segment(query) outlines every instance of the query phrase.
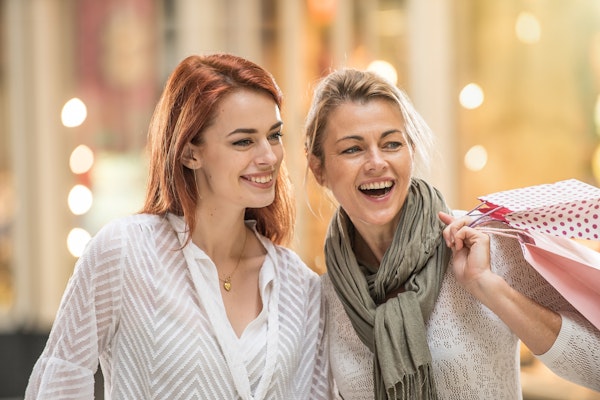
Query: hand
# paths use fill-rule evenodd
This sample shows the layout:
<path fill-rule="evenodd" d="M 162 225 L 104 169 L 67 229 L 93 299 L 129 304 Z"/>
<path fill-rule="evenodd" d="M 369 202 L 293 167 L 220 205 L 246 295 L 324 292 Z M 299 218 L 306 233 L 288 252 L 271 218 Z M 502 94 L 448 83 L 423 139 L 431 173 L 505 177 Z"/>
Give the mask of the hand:
<path fill-rule="evenodd" d="M 490 254 L 490 241 L 489 236 L 476 229 L 468 227 L 473 218 L 467 217 L 455 218 L 447 214 L 439 212 L 439 219 L 447 225 L 443 232 L 443 237 L 453 254 L 452 268 L 458 282 L 479 301 L 498 316 L 523 342 L 535 354 L 543 354 L 551 348 L 559 333 L 562 322 L 561 316 L 557 313 L 515 290 L 500 276 L 491 271 Z"/>
<path fill-rule="evenodd" d="M 440 211 L 439 216 L 441 221 L 448 224 L 442 233 L 448 247 L 452 250 L 453 256 L 452 268 L 458 282 L 467 290 L 476 297 L 482 300 L 482 296 L 490 295 L 486 291 L 487 284 L 495 281 L 498 277 L 491 271 L 490 256 L 490 240 L 488 235 L 468 226 L 473 219 L 468 216 L 457 218 Z"/>

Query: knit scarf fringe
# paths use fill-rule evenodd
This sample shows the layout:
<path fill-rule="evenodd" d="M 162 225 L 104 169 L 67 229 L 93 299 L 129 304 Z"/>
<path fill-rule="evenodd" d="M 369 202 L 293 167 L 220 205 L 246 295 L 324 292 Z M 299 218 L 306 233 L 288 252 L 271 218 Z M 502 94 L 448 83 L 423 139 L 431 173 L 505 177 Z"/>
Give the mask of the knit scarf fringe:
<path fill-rule="evenodd" d="M 407 374 L 393 386 L 385 389 L 378 385 L 375 388 L 375 399 L 400 400 L 437 400 L 438 398 L 434 381 L 432 378 L 432 368 L 430 364 L 420 365 L 414 374 Z M 375 382 L 381 382 L 381 380 L 375 379 Z"/>

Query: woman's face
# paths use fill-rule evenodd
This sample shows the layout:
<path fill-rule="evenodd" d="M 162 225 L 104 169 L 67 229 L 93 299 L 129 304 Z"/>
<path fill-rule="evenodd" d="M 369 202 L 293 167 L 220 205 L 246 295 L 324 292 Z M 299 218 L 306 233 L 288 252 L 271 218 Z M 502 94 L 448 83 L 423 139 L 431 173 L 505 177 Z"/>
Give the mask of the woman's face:
<path fill-rule="evenodd" d="M 225 96 L 218 105 L 214 120 L 202 133 L 203 143 L 198 146 L 192 146 L 195 155 L 201 166 L 196 172 L 201 205 L 220 207 L 229 204 L 242 208 L 258 208 L 267 206 L 273 202 L 275 194 L 275 183 L 284 154 L 281 138 L 282 122 L 279 109 L 274 100 L 266 93 L 248 90 L 238 90 Z"/>
<path fill-rule="evenodd" d="M 346 102 L 336 108 L 330 115 L 327 121 L 323 145 L 324 162 L 320 163 L 314 158 L 310 158 L 310 166 L 320 184 L 330 189 L 333 194 L 360 232 L 361 227 L 394 227 L 407 194 L 413 170 L 413 149 L 406 134 L 404 121 L 400 108 L 391 102 L 375 98 L 366 103 Z"/>

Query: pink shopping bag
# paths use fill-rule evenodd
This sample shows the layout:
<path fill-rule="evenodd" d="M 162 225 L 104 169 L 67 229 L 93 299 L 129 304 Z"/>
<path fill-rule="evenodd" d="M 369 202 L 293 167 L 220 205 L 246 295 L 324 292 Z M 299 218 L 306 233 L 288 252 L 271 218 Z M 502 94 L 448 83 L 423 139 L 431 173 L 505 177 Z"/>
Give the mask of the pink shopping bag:
<path fill-rule="evenodd" d="M 524 257 L 536 270 L 547 281 L 586 318 L 600 330 L 600 253 L 593 250 L 573 240 L 564 237 L 551 235 L 533 230 L 528 232 L 512 229 L 499 229 L 483 227 L 477 228 L 487 233 L 513 237 L 519 240 Z"/>
<path fill-rule="evenodd" d="M 571 179 L 553 183 L 503 191 L 479 197 L 481 204 L 476 208 L 487 217 L 504 222 L 515 228 L 546 233 L 557 236 L 594 240 L 600 240 L 600 189 L 575 179 Z"/>

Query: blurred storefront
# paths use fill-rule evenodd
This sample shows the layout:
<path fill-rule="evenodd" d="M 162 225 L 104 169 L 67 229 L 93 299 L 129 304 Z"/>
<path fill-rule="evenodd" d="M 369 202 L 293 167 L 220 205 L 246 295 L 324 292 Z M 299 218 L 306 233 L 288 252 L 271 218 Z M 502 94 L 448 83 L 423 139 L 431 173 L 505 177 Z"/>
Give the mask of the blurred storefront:
<path fill-rule="evenodd" d="M 145 135 L 150 116 L 169 71 L 187 54 L 228 51 L 249 58 L 271 70 L 283 90 L 286 158 L 297 193 L 298 224 L 293 248 L 319 273 L 325 272 L 321 246 L 333 204 L 307 175 L 301 131 L 313 84 L 330 70 L 341 67 L 378 68 L 406 90 L 437 136 L 436 156 L 430 171 L 423 172 L 443 191 L 454 209 L 471 209 L 480 195 L 506 189 L 575 178 L 598 186 L 600 179 L 600 5 L 597 0 L 546 1 L 536 0 L 91 0 L 0 0 L 0 349 L 19 359 L 19 368 L 0 368 L 0 397 L 17 397 L 54 317 L 67 280 L 86 240 L 110 219 L 135 212 L 141 205 L 145 182 Z M 524 364 L 524 392 L 529 399 L 596 399 L 600 396 L 564 383 L 531 361 Z"/>

